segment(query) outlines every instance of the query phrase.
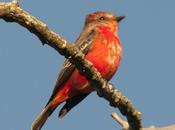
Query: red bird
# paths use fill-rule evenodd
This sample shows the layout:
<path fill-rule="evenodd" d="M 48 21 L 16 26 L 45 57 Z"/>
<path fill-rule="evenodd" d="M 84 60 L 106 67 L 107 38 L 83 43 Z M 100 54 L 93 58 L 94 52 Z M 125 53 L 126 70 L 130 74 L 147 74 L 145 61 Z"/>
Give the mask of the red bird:
<path fill-rule="evenodd" d="M 86 19 L 84 28 L 79 37 L 75 43 L 82 51 L 86 55 L 86 59 L 90 61 L 94 66 L 101 74 L 104 79 L 110 80 L 118 68 L 122 55 L 122 50 L 118 33 L 118 24 L 125 16 L 117 17 L 107 12 L 94 12 L 96 13 L 89 14 Z M 47 104 L 44 109 L 38 117 L 34 122 L 32 126 L 32 130 L 40 130 L 43 125 L 47 119 L 57 107 L 59 105 L 64 102 L 66 102 L 62 109 L 60 110 L 59 117 L 66 116 L 67 112 L 80 102 L 93 91 L 92 87 L 89 84 L 85 77 L 79 74 L 78 70 L 68 61 L 70 60 L 65 60 L 64 64 L 60 72 L 56 81 L 55 87 L 51 96 Z"/>

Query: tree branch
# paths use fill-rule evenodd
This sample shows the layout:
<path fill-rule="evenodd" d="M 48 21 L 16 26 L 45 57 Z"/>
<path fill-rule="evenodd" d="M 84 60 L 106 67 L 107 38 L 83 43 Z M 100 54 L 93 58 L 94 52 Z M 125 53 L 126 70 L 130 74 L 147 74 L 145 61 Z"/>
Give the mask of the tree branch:
<path fill-rule="evenodd" d="M 115 120 L 122 126 L 123 130 L 129 130 L 129 126 L 128 122 L 127 122 L 124 120 L 117 114 L 113 112 L 111 115 L 111 117 Z"/>
<path fill-rule="evenodd" d="M 111 117 L 115 120 L 121 125 L 123 129 L 121 130 L 129 130 L 129 126 L 128 122 L 124 120 L 117 114 L 113 112 L 111 115 Z M 159 128 L 154 127 L 156 126 L 151 126 L 147 128 L 143 128 L 143 130 L 175 130 L 175 125 L 170 125 L 170 126 Z"/>
<path fill-rule="evenodd" d="M 0 2 L 0 18 L 8 22 L 15 22 L 26 28 L 32 33 L 34 34 L 40 39 L 43 44 L 47 44 L 52 47 L 58 52 L 62 55 L 69 59 L 72 64 L 74 64 L 81 74 L 84 75 L 97 92 L 97 94 L 101 97 L 103 97 L 110 102 L 110 105 L 114 107 L 118 107 L 121 113 L 126 116 L 127 119 L 129 124 L 129 130 L 140 130 L 142 129 L 141 118 L 141 113 L 137 111 L 131 102 L 127 97 L 122 96 L 120 92 L 116 89 L 114 87 L 112 84 L 108 84 L 107 81 L 102 78 L 100 74 L 93 66 L 89 61 L 85 60 L 85 56 L 74 44 L 70 44 L 69 42 L 65 40 L 57 34 L 50 30 L 47 26 L 47 25 L 35 18 L 25 11 L 20 8 L 18 2 L 14 1 L 9 3 Z"/>

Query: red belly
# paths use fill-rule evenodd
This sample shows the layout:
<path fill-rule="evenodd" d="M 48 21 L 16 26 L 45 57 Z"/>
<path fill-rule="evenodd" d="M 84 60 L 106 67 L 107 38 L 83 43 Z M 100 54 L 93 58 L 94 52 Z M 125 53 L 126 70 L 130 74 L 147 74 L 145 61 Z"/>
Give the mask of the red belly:
<path fill-rule="evenodd" d="M 102 40 L 102 41 L 97 39 L 91 49 L 89 53 L 87 54 L 86 59 L 93 63 L 94 67 L 101 73 L 102 77 L 106 79 L 106 80 L 110 80 L 116 71 L 120 63 L 121 55 L 121 47 L 116 39 L 113 40 L 115 41 L 110 42 Z M 92 89 L 92 88 L 88 86 L 88 81 L 84 78 L 85 77 L 80 75 L 77 69 L 73 72 L 73 73 L 70 79 L 70 82 L 72 82 L 72 89 L 80 91 L 83 93 L 87 93 L 93 90 Z M 103 41 L 105 42 L 102 42 Z"/>

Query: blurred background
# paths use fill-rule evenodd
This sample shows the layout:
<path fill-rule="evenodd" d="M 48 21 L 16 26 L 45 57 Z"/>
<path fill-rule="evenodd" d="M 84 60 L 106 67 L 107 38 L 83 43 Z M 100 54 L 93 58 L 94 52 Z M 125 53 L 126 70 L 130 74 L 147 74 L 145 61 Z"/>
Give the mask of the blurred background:
<path fill-rule="evenodd" d="M 175 106 L 174 102 L 175 96 L 175 68 L 174 70 L 175 62 L 175 24 L 175 15 L 174 0 L 134 0 L 130 1 L 124 0 L 100 0 L 87 1 L 77 0 L 71 1 L 65 0 L 56 1 L 58 0 L 46 1 L 37 0 L 24 1 L 20 0 L 20 6 L 27 11 L 48 25 L 54 31 L 62 36 L 70 42 L 74 42 L 79 35 L 82 29 L 86 15 L 95 11 L 107 11 L 117 15 L 125 15 L 126 17 L 120 24 L 119 33 L 123 48 L 123 57 L 120 67 L 118 71 L 111 81 L 115 84 L 122 94 L 128 97 L 142 114 L 144 127 L 155 125 L 159 127 L 166 126 L 175 123 Z M 31 124 L 44 107 L 51 94 L 55 80 L 60 68 L 64 61 L 64 57 L 60 56 L 56 51 L 47 45 L 43 46 L 37 37 L 32 34 L 24 28 L 14 23 L 7 23 L 0 19 L 0 107 L 0 129 L 13 130 L 30 130 Z M 110 117 L 111 112 L 120 112 L 116 109 L 110 107 L 107 101 L 97 96 L 95 91 L 77 106 L 62 120 L 58 119 L 58 112 L 62 105 L 54 112 L 43 128 L 43 130 L 51 130 L 62 129 L 66 130 L 73 129 L 80 130 L 99 129 L 103 130 L 108 129 L 112 130 L 121 129 L 119 125 Z M 2 1 L 7 2 L 7 0 L 0 0 Z"/>

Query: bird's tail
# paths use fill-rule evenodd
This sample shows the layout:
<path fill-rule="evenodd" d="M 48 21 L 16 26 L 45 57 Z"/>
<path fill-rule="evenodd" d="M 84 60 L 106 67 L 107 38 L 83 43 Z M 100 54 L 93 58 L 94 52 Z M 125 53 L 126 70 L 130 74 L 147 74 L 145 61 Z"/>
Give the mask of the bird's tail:
<path fill-rule="evenodd" d="M 58 91 L 55 97 L 51 97 L 51 98 L 47 104 L 44 109 L 36 119 L 33 123 L 31 129 L 32 130 L 40 130 L 48 118 L 54 111 L 57 107 L 59 105 L 70 97 L 68 95 L 67 93 L 68 92 L 67 90 L 67 86 L 63 87 L 60 91 Z"/>
<path fill-rule="evenodd" d="M 55 109 L 56 108 L 52 108 L 51 109 L 50 104 L 48 104 L 36 119 L 33 123 L 31 129 L 32 130 L 40 130 L 48 118 L 53 112 Z"/>

